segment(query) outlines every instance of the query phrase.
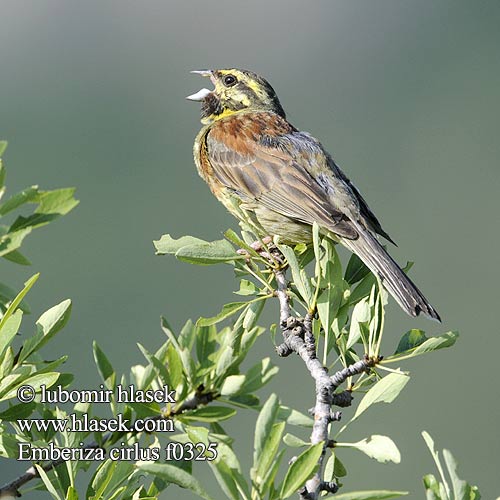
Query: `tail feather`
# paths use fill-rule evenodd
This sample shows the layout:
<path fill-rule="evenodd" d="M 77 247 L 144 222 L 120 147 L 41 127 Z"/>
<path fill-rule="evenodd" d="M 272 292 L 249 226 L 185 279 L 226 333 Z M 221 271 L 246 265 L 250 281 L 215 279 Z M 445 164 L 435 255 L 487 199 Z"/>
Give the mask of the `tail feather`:
<path fill-rule="evenodd" d="M 417 316 L 421 313 L 430 318 L 441 322 L 440 316 L 416 286 L 392 258 L 375 237 L 370 232 L 363 228 L 359 228 L 359 237 L 354 240 L 342 238 L 341 243 L 355 253 L 376 276 L 378 276 L 384 286 L 395 299 L 404 311 L 411 316 Z"/>

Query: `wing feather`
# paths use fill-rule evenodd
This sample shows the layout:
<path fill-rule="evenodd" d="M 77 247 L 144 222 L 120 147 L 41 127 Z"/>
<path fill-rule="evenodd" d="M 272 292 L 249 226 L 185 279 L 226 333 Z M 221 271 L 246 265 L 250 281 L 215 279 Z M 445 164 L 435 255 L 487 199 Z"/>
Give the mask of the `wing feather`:
<path fill-rule="evenodd" d="M 366 220 L 362 213 L 367 206 L 363 199 L 358 200 L 358 193 L 318 142 L 308 134 L 292 130 L 287 133 L 272 135 L 272 129 L 261 130 L 257 127 L 262 123 L 257 121 L 253 128 L 243 128 L 240 122 L 230 128 L 227 124 L 212 128 L 206 137 L 208 159 L 215 176 L 222 185 L 231 190 L 245 202 L 256 203 L 289 218 L 311 225 L 316 222 L 343 238 L 354 239 L 358 237 L 357 223 L 372 228 L 370 218 L 374 218 L 376 229 L 381 229 L 372 212 L 368 208 Z"/>

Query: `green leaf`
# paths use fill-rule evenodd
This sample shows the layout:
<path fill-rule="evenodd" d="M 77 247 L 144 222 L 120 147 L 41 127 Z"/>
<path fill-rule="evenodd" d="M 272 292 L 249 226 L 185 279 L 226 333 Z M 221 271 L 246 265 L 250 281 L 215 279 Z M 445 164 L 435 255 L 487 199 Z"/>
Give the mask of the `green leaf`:
<path fill-rule="evenodd" d="M 35 401 L 30 403 L 22 403 L 12 406 L 5 410 L 0 413 L 0 420 L 9 421 L 15 421 L 19 419 L 26 419 L 32 414 L 36 407 Z"/>
<path fill-rule="evenodd" d="M 311 443 L 305 441 L 298 437 L 290 433 L 288 433 L 283 437 L 283 441 L 287 446 L 294 447 L 300 447 L 307 446 Z"/>
<path fill-rule="evenodd" d="M 127 461 L 117 461 L 107 460 L 100 465 L 93 478 L 92 482 L 86 497 L 93 500 L 111 500 L 121 497 L 116 493 L 124 490 L 123 483 L 128 483 L 134 475 L 139 474 L 132 463 Z"/>
<path fill-rule="evenodd" d="M 356 254 L 352 254 L 348 263 L 345 273 L 344 279 L 351 285 L 356 283 L 361 280 L 371 272 L 368 268 Z"/>
<path fill-rule="evenodd" d="M 237 254 L 233 246 L 226 240 L 219 240 L 211 242 L 207 242 L 185 246 L 179 249 L 175 254 L 176 258 L 187 263 L 206 265 L 221 263 L 242 259 L 245 257 L 244 256 Z"/>
<path fill-rule="evenodd" d="M 34 468 L 35 467 L 38 474 L 48 491 L 54 499 L 59 500 L 64 500 L 64 498 L 58 494 L 58 493 L 48 476 L 44 469 L 39 465 L 38 464 L 34 464 Z"/>
<path fill-rule="evenodd" d="M 459 336 L 459 333 L 455 331 L 450 331 L 435 337 L 432 337 L 428 339 L 423 343 L 416 347 L 416 349 L 412 352 L 412 356 L 416 356 L 425 353 L 452 346 L 456 341 Z"/>
<path fill-rule="evenodd" d="M 377 281 L 375 276 L 373 273 L 369 272 L 359 283 L 351 292 L 349 298 L 349 302 L 352 306 L 365 297 L 369 296 L 371 291 L 373 287 Z"/>
<path fill-rule="evenodd" d="M 169 254 L 175 255 L 178 259 L 189 263 L 205 265 L 227 262 L 244 258 L 243 256 L 237 254 L 233 246 L 226 240 L 218 240 L 213 242 L 209 242 L 189 236 L 185 236 L 178 239 L 174 239 L 168 234 L 161 236 L 160 240 L 154 241 L 156 253 L 160 255 Z"/>
<path fill-rule="evenodd" d="M 415 357 L 423 354 L 441 349 L 453 346 L 460 335 L 457 331 L 450 331 L 437 336 L 428 338 L 414 348 L 396 354 L 392 356 L 389 356 L 383 360 L 382 364 L 401 360 L 403 359 Z"/>
<path fill-rule="evenodd" d="M 66 495 L 65 500 L 77 500 L 79 499 L 77 491 L 73 486 L 69 486 Z"/>
<path fill-rule="evenodd" d="M 451 453 L 445 449 L 443 451 L 443 456 L 451 482 L 453 494 L 447 481 L 439 456 L 439 452 L 435 450 L 434 442 L 429 434 L 425 430 L 422 434 L 434 460 L 441 478 L 440 484 L 432 474 L 425 475 L 423 479 L 426 490 L 427 498 L 431 500 L 447 500 L 451 498 L 463 500 L 479 500 L 481 496 L 477 486 L 472 486 L 465 481 L 459 478 L 457 471 L 457 464 L 455 459 Z"/>
<path fill-rule="evenodd" d="M 285 422 L 274 423 L 260 455 L 258 464 L 254 464 L 252 478 L 258 486 L 266 482 L 266 479 L 268 474 L 272 468 L 272 465 L 277 458 L 278 450 L 285 426 Z M 260 488 L 261 493 L 265 492 Z"/>
<path fill-rule="evenodd" d="M 210 405 L 210 406 L 203 407 L 189 412 L 184 413 L 179 417 L 186 421 L 211 422 L 217 422 L 221 421 L 226 420 L 232 417 L 237 413 L 235 409 L 229 408 L 227 407 Z"/>
<path fill-rule="evenodd" d="M 224 305 L 222 309 L 216 316 L 208 318 L 199 318 L 195 326 L 201 327 L 214 325 L 221 322 L 226 319 L 233 315 L 240 310 L 244 308 L 250 304 L 266 299 L 266 297 L 259 297 L 247 302 L 235 302 L 229 303 Z"/>
<path fill-rule="evenodd" d="M 54 190 L 40 192 L 38 197 L 39 205 L 35 211 L 36 214 L 47 214 L 54 215 L 52 214 L 64 215 L 73 209 L 79 202 L 73 198 L 75 192 L 75 188 L 63 188 Z"/>
<path fill-rule="evenodd" d="M 245 296 L 256 295 L 260 290 L 254 283 L 250 281 L 245 279 L 241 279 L 240 284 L 240 288 L 237 292 L 233 292 L 238 295 Z"/>
<path fill-rule="evenodd" d="M 37 332 L 34 336 L 26 340 L 19 356 L 19 362 L 21 362 L 28 358 L 32 353 L 39 350 L 58 332 L 65 326 L 70 316 L 72 303 L 71 300 L 67 299 L 43 313 L 36 322 Z"/>
<path fill-rule="evenodd" d="M 5 259 L 18 264 L 26 266 L 31 265 L 31 261 L 24 256 L 19 250 L 14 250 L 10 252 L 3 255 Z"/>
<path fill-rule="evenodd" d="M 112 461 L 109 459 L 104 462 L 100 464 L 94 475 L 92 482 L 92 486 L 93 494 L 89 495 L 90 491 L 88 489 L 87 494 L 90 500 L 99 500 L 102 498 L 105 491 L 112 480 L 114 471 L 118 462 Z"/>
<path fill-rule="evenodd" d="M 466 481 L 462 480 L 458 477 L 457 470 L 458 466 L 456 461 L 452 454 L 448 450 L 444 449 L 443 452 L 443 457 L 451 480 L 454 498 L 461 499 L 470 499 L 471 488 Z"/>
<path fill-rule="evenodd" d="M 283 253 L 291 269 L 293 281 L 298 291 L 307 305 L 310 306 L 313 298 L 313 291 L 305 270 L 300 267 L 297 258 L 293 249 L 286 245 L 278 245 L 279 250 Z"/>
<path fill-rule="evenodd" d="M 216 479 L 224 492 L 229 499 L 234 500 L 238 500 L 240 499 L 238 487 L 235 480 L 233 471 L 224 461 L 220 460 L 216 463 L 208 462 L 211 467 Z"/>
<path fill-rule="evenodd" d="M 18 230 L 12 231 L 5 235 L 0 238 L 0 256 L 4 256 L 10 254 L 14 251 L 18 249 L 21 245 L 24 239 L 31 231 L 32 227 L 27 227 Z"/>
<path fill-rule="evenodd" d="M 443 485 L 439 483 L 433 474 L 426 474 L 423 478 L 424 487 L 426 491 L 426 500 L 449 500 L 447 496 L 445 491 L 443 491 Z"/>
<path fill-rule="evenodd" d="M 287 472 L 281 488 L 280 498 L 287 498 L 296 493 L 299 488 L 303 486 L 306 481 L 313 475 L 318 465 L 318 461 L 323 451 L 324 443 L 322 442 L 311 447 L 299 455 L 296 460 L 291 466 Z"/>
<path fill-rule="evenodd" d="M 344 290 L 344 283 L 342 277 L 342 273 L 340 260 L 332 242 L 325 238 L 323 241 L 324 252 L 320 260 L 320 266 L 323 279 L 321 284 L 324 288 L 317 301 L 318 314 L 325 332 L 325 340 L 328 353 L 332 349 L 335 343 L 335 331 L 332 331 L 332 326 L 334 322 L 339 320 L 339 309 L 342 302 Z"/>
<path fill-rule="evenodd" d="M 101 350 L 96 341 L 93 341 L 93 350 L 94 358 L 99 372 L 107 388 L 114 390 L 115 386 L 116 378 L 116 374 L 111 364 L 106 356 L 102 350 Z"/>
<path fill-rule="evenodd" d="M 257 410 L 260 409 L 260 403 L 259 398 L 253 395 L 246 394 L 242 395 L 238 395 L 232 396 L 227 399 L 233 404 L 238 407 L 249 409 L 253 409 Z"/>
<path fill-rule="evenodd" d="M 15 313 L 12 314 L 0 329 L 0 360 L 5 350 L 10 344 L 18 332 L 21 324 L 23 314 L 21 310 L 18 309 Z"/>
<path fill-rule="evenodd" d="M 370 309 L 367 298 L 364 298 L 355 305 L 351 316 L 351 320 L 348 339 L 347 340 L 346 349 L 350 349 L 362 336 L 362 325 L 368 325 L 370 320 L 371 314 Z"/>
<path fill-rule="evenodd" d="M 17 292 L 8 286 L 0 282 L 0 303 L 6 304 L 11 301 L 15 299 Z M 22 310 L 24 313 L 29 314 L 31 311 L 27 303 L 23 300 L 18 304 L 18 308 Z"/>
<path fill-rule="evenodd" d="M 381 379 L 373 386 L 368 391 L 360 402 L 355 413 L 355 414 L 349 423 L 352 423 L 356 419 L 367 409 L 372 405 L 379 402 L 392 403 L 408 382 L 410 377 L 402 373 L 390 373 L 390 374 Z"/>
<path fill-rule="evenodd" d="M 37 280 L 41 274 L 37 273 L 30 278 L 25 282 L 23 290 L 16 295 L 15 299 L 11 303 L 4 314 L 4 315 L 0 321 L 0 331 L 8 319 L 14 312 L 17 309 L 24 297 L 28 292 Z"/>
<path fill-rule="evenodd" d="M 169 343 L 166 354 L 167 360 L 167 368 L 174 388 L 179 392 L 179 387 L 183 382 L 183 374 L 182 361 L 178 352 L 178 351 L 173 344 Z"/>
<path fill-rule="evenodd" d="M 201 365 L 204 366 L 211 364 L 209 357 L 217 348 L 217 344 L 216 340 L 217 334 L 216 326 L 204 327 L 197 325 L 195 327 L 195 343 L 196 341 L 195 349 L 197 358 Z"/>
<path fill-rule="evenodd" d="M 393 441 L 388 436 L 374 435 L 355 443 L 336 443 L 335 448 L 352 448 L 360 450 L 368 456 L 375 459 L 379 462 L 384 463 L 391 461 L 397 464 L 400 463 L 401 458 L 399 450 Z"/>
<path fill-rule="evenodd" d="M 38 193 L 38 186 L 31 186 L 16 194 L 0 205 L 0 216 L 4 215 L 24 204 L 33 201 L 36 197 Z"/>
<path fill-rule="evenodd" d="M 2 157 L 6 149 L 8 144 L 7 141 L 2 140 L 1 142 L 0 140 L 0 158 Z"/>
<path fill-rule="evenodd" d="M 17 396 L 17 391 L 21 385 L 28 385 L 32 387 L 35 392 L 40 392 L 41 385 L 44 385 L 48 388 L 52 386 L 59 378 L 60 374 L 56 372 L 49 372 L 45 373 L 37 374 L 27 378 L 18 381 L 17 385 L 11 389 L 5 394 L 0 398 L 0 401 L 11 399 Z"/>
<path fill-rule="evenodd" d="M 263 297 L 262 300 L 258 300 L 249 304 L 247 310 L 243 319 L 243 325 L 242 323 L 243 328 L 247 330 L 251 330 L 256 324 L 264 307 L 267 299 Z"/>
<path fill-rule="evenodd" d="M 10 375 L 13 369 L 14 365 L 14 352 L 11 346 L 9 346 L 0 357 L 0 381 L 5 379 L 6 376 Z M 0 384 L 1 386 L 1 381 Z"/>
<path fill-rule="evenodd" d="M 369 491 L 364 491 L 352 492 L 337 494 L 334 496 L 335 500 L 381 500 L 395 498 L 408 495 L 408 492 L 402 491 L 376 490 Z"/>
<path fill-rule="evenodd" d="M 170 236 L 170 233 L 165 235 L 161 236 L 160 240 L 157 240 L 153 242 L 156 249 L 156 254 L 161 255 L 170 254 L 175 255 L 176 252 L 183 247 L 195 244 L 209 243 L 205 241 L 191 236 L 184 236 L 178 239 L 175 239 Z"/>
<path fill-rule="evenodd" d="M 336 457 L 332 450 L 331 449 L 332 452 L 328 459 L 327 459 L 324 467 L 323 476 L 323 480 L 326 481 L 331 481 L 335 479 L 335 473 L 334 469 L 335 467 Z"/>
<path fill-rule="evenodd" d="M 299 426 L 308 428 L 312 428 L 314 422 L 312 418 L 298 411 L 285 406 L 280 406 L 278 413 L 278 419 L 286 421 L 290 425 Z"/>
<path fill-rule="evenodd" d="M 15 438 L 18 436 L 7 433 L 5 427 L 0 424 L 0 457 L 7 458 L 18 459 L 19 455 L 19 440 Z"/>
<path fill-rule="evenodd" d="M 439 456 L 439 452 L 435 449 L 434 442 L 430 435 L 426 431 L 422 431 L 422 435 L 431 454 L 441 477 L 446 496 L 446 497 L 451 498 L 451 491 L 445 477 L 444 473 Z"/>
<path fill-rule="evenodd" d="M 253 465 L 254 469 L 257 470 L 259 463 L 269 435 L 274 424 L 277 416 L 279 406 L 279 402 L 278 398 L 275 394 L 271 394 L 262 408 L 257 419 L 255 427 Z"/>
<path fill-rule="evenodd" d="M 254 392 L 269 382 L 271 378 L 278 374 L 279 368 L 271 364 L 270 358 L 265 358 L 249 369 L 246 374 L 244 386 L 241 392 L 250 393 Z"/>
<path fill-rule="evenodd" d="M 229 229 L 223 234 L 227 239 L 237 247 L 246 250 L 248 253 L 250 255 L 261 260 L 263 259 L 256 250 L 250 245 L 239 237 L 233 230 Z"/>
<path fill-rule="evenodd" d="M 335 455 L 334 472 L 335 476 L 338 477 L 344 477 L 347 475 L 347 471 L 345 467 L 338 457 L 336 456 Z"/>
<path fill-rule="evenodd" d="M 412 329 L 405 333 L 402 337 L 395 352 L 397 354 L 413 349 L 418 346 L 425 342 L 428 338 L 426 336 L 424 331 L 417 329 Z"/>
<path fill-rule="evenodd" d="M 224 381 L 220 392 L 222 396 L 229 396 L 237 394 L 241 391 L 245 383 L 246 379 L 246 375 L 231 375 L 226 377 Z"/>
<path fill-rule="evenodd" d="M 178 485 L 195 493 L 199 496 L 207 500 L 212 500 L 212 498 L 204 489 L 199 481 L 193 476 L 187 472 L 179 468 L 169 464 L 162 464 L 147 462 L 138 462 L 137 465 L 138 469 L 156 476 L 164 480 Z"/>

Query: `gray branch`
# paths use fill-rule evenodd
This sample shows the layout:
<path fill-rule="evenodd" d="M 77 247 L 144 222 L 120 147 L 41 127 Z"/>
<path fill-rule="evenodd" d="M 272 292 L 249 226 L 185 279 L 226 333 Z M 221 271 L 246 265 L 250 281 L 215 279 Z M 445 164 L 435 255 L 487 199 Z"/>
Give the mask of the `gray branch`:
<path fill-rule="evenodd" d="M 289 292 L 285 269 L 274 269 L 277 286 L 276 294 L 280 304 L 280 323 L 283 333 L 283 343 L 277 347 L 278 355 L 286 356 L 293 352 L 297 353 L 302 359 L 315 383 L 316 398 L 314 407 L 311 412 L 314 416 L 314 422 L 311 434 L 311 444 L 326 443 L 318 462 L 319 467 L 315 474 L 298 493 L 305 500 L 318 500 L 322 491 L 336 492 L 337 486 L 333 483 L 329 483 L 322 480 L 323 466 L 326 448 L 330 441 L 329 436 L 329 423 L 340 419 L 340 412 L 332 412 L 331 407 L 335 405 L 343 407 L 350 405 L 352 400 L 351 392 L 347 390 L 337 394 L 333 392 L 349 377 L 367 371 L 376 364 L 375 360 L 365 359 L 359 361 L 336 373 L 331 378 L 328 374 L 326 369 L 317 357 L 315 337 L 312 332 L 312 314 L 308 313 L 303 320 L 292 315 L 289 300 Z"/>

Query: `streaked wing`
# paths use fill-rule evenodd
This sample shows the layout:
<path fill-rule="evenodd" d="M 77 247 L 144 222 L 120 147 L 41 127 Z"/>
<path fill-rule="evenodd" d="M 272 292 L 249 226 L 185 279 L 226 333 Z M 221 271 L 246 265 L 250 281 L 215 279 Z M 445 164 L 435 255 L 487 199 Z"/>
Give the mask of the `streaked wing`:
<path fill-rule="evenodd" d="M 288 144 L 287 136 L 282 136 L 284 142 L 280 145 L 277 141 L 259 141 L 241 132 L 236 135 L 227 134 L 226 130 L 220 131 L 215 128 L 206 136 L 208 157 L 214 174 L 223 185 L 236 193 L 245 202 L 257 202 L 269 209 L 302 223 L 311 224 L 315 221 L 342 237 L 349 238 L 357 238 L 357 232 L 353 224 L 342 210 L 335 206 L 324 185 L 312 176 L 310 172 L 318 169 L 318 163 L 328 161 L 318 143 L 305 144 L 295 155 L 293 141 Z M 344 182 L 339 179 L 344 192 L 346 191 Z"/>

